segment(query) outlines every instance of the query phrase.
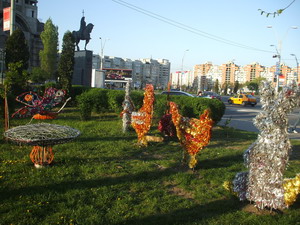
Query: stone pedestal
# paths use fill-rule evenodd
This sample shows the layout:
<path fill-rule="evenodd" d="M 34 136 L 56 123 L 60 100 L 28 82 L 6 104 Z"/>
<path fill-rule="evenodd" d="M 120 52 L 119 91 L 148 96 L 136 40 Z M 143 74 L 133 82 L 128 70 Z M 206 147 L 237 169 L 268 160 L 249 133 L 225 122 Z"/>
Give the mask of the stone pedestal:
<path fill-rule="evenodd" d="M 76 51 L 75 54 L 74 59 L 75 61 L 74 66 L 74 70 L 73 74 L 72 83 L 74 85 L 81 85 L 91 87 L 92 69 L 92 63 L 93 51 L 83 50 L 81 51 Z"/>

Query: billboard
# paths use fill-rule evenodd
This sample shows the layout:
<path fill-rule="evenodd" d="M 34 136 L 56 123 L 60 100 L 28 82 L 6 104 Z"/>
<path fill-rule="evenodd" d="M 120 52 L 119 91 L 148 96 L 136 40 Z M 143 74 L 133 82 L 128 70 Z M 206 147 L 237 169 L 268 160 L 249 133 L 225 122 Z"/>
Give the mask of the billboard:
<path fill-rule="evenodd" d="M 128 69 L 117 69 L 107 68 L 102 69 L 105 70 L 105 80 L 125 80 L 131 80 L 132 78 L 132 70 Z"/>
<path fill-rule="evenodd" d="M 6 7 L 8 8 L 4 8 L 3 11 L 3 31 L 9 31 L 10 29 L 10 7 Z"/>

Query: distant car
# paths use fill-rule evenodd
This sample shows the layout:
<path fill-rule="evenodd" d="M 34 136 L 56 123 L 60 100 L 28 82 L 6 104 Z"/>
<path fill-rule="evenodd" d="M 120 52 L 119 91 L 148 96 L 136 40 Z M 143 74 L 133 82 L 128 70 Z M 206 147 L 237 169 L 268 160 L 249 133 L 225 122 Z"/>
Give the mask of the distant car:
<path fill-rule="evenodd" d="M 169 91 L 164 91 L 160 94 L 165 94 L 165 95 L 169 94 L 170 95 L 185 96 L 193 97 L 195 96 L 191 94 L 183 91 L 176 91 L 170 90 L 172 91 L 167 92 Z"/>
<path fill-rule="evenodd" d="M 214 92 L 208 91 L 203 91 L 201 96 L 196 96 L 199 97 L 214 99 L 217 99 L 221 101 L 221 96 L 218 94 Z"/>
<path fill-rule="evenodd" d="M 228 103 L 231 104 L 237 104 L 245 106 L 247 105 L 251 105 L 253 108 L 257 103 L 257 101 L 255 97 L 249 94 L 241 94 L 235 97 L 232 97 L 228 99 Z"/>

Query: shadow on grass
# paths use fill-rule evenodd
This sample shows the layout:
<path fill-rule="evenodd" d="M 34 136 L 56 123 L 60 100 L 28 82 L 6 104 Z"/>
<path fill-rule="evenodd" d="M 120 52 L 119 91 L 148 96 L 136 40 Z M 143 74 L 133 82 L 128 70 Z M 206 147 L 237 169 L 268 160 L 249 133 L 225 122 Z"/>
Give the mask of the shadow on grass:
<path fill-rule="evenodd" d="M 175 210 L 168 213 L 151 215 L 146 217 L 140 218 L 136 218 L 130 219 L 122 223 L 123 224 L 133 225 L 134 224 L 140 225 L 141 224 L 152 224 L 156 225 L 161 224 L 181 224 L 179 225 L 186 224 L 206 224 L 205 221 L 206 220 L 221 216 L 222 214 L 226 214 L 240 210 L 248 203 L 239 202 L 237 199 L 236 201 L 228 199 L 223 199 L 225 200 L 220 200 L 211 202 L 206 204 L 201 204 L 188 208 L 184 208 Z"/>
<path fill-rule="evenodd" d="M 99 179 L 71 181 L 65 181 L 60 183 L 56 183 L 45 185 L 40 185 L 24 187 L 16 189 L 7 190 L 0 190 L 0 200 L 2 201 L 6 199 L 14 198 L 18 199 L 20 195 L 25 196 L 30 196 L 48 193 L 48 192 L 65 193 L 71 190 L 79 190 L 86 189 L 97 188 L 105 186 L 109 186 L 123 184 L 127 184 L 139 182 L 145 182 L 155 180 L 159 180 L 163 178 L 163 177 L 167 177 L 177 173 L 174 169 L 168 169 L 161 171 L 157 171 L 143 172 L 135 174 L 130 174 L 122 176 L 116 177 L 106 177 Z"/>
<path fill-rule="evenodd" d="M 137 140 L 137 137 L 131 136 L 116 136 L 104 137 L 98 136 L 90 137 L 92 136 L 86 137 L 79 136 L 77 139 L 77 142 L 91 142 L 108 141 L 130 141 Z"/>
<path fill-rule="evenodd" d="M 220 168 L 224 168 L 229 167 L 238 163 L 243 163 L 243 156 L 241 155 L 230 155 L 228 156 L 220 157 L 218 158 L 201 160 L 201 164 L 199 165 L 199 169 L 207 169 Z"/>

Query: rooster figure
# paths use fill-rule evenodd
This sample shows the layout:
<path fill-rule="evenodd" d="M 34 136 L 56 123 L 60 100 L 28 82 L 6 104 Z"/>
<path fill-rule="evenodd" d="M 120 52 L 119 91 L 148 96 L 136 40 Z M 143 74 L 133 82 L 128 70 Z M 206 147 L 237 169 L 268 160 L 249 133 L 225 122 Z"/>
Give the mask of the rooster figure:
<path fill-rule="evenodd" d="M 143 105 L 138 112 L 132 112 L 131 119 L 131 123 L 137 134 L 138 138 L 138 144 L 142 146 L 147 146 L 148 144 L 147 140 L 146 135 L 150 129 L 153 115 L 154 94 L 154 90 L 153 85 L 147 83 L 144 94 Z"/>
<path fill-rule="evenodd" d="M 213 124 L 213 120 L 210 118 L 210 114 L 209 110 L 205 110 L 201 116 L 200 114 L 200 119 L 190 118 L 185 117 L 181 116 L 178 110 L 176 103 L 170 101 L 170 112 L 172 116 L 172 120 L 176 128 L 177 136 L 183 148 L 183 161 L 187 161 L 188 156 L 189 157 L 188 162 L 189 168 L 194 169 L 197 163 L 196 155 L 200 151 L 206 146 L 208 145 L 211 137 L 211 132 Z"/>

